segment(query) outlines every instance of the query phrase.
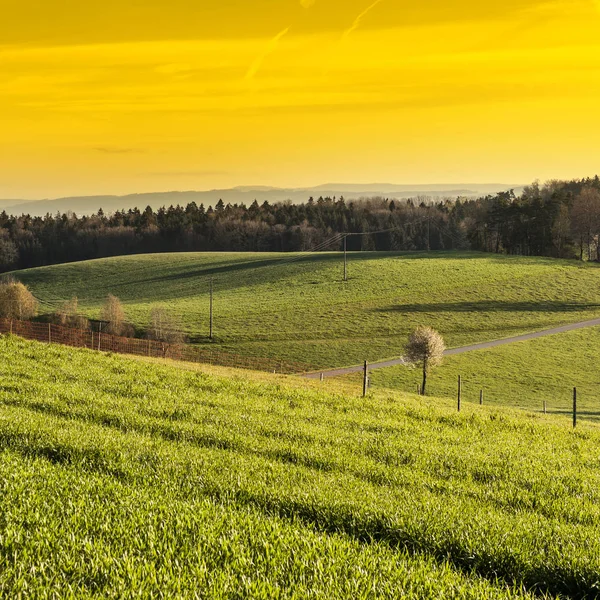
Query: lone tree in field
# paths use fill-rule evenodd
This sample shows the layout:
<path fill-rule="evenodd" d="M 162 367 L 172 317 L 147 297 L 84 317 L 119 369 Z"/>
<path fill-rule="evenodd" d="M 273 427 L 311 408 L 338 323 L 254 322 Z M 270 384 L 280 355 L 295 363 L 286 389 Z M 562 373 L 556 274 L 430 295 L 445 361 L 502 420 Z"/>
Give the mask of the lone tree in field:
<path fill-rule="evenodd" d="M 0 317 L 10 319 L 26 320 L 36 315 L 37 308 L 37 301 L 26 286 L 19 282 L 13 281 L 0 282 Z"/>
<path fill-rule="evenodd" d="M 445 344 L 441 335 L 430 327 L 420 326 L 409 336 L 409 340 L 405 350 L 407 359 L 416 364 L 421 364 L 423 369 L 423 379 L 421 391 L 422 395 L 425 395 L 426 389 L 427 376 L 432 368 L 442 363 L 445 349 Z"/>
<path fill-rule="evenodd" d="M 101 318 L 108 323 L 105 329 L 106 332 L 114 335 L 122 335 L 126 328 L 124 310 L 121 301 L 116 296 L 109 294 L 102 310 Z"/>

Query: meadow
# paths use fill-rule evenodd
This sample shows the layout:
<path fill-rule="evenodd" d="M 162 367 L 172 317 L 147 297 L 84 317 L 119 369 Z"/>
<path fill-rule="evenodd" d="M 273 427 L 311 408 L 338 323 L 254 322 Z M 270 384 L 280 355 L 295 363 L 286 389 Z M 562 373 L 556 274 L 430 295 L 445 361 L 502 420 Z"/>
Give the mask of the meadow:
<path fill-rule="evenodd" d="M 434 396 L 457 397 L 457 375 L 461 376 L 463 401 L 478 403 L 480 390 L 484 390 L 484 403 L 488 404 L 523 408 L 540 411 L 546 401 L 547 410 L 555 414 L 572 415 L 573 387 L 577 387 L 578 413 L 581 418 L 600 419 L 600 371 L 597 366 L 600 355 L 600 327 L 593 327 L 512 344 L 445 357 L 443 365 L 435 369 L 428 379 L 428 393 Z M 414 391 L 422 376 L 418 369 L 401 366 L 372 371 L 371 376 L 372 386 Z M 355 376 L 355 387 L 358 382 Z"/>
<path fill-rule="evenodd" d="M 124 302 L 127 318 L 140 330 L 147 325 L 152 306 L 164 307 L 177 318 L 193 343 L 206 343 L 208 334 L 210 278 L 214 281 L 215 347 L 245 355 L 273 357 L 303 363 L 313 369 L 354 364 L 402 355 L 407 334 L 420 323 L 439 329 L 451 347 L 515 335 L 600 316 L 600 265 L 550 259 L 506 256 L 468 252 L 446 252 L 438 253 L 351 253 L 349 259 L 349 281 L 343 282 L 343 256 L 337 252 L 307 255 L 204 253 L 127 256 L 25 270 L 11 274 L 28 285 L 41 301 L 41 310 L 50 312 L 75 295 L 86 315 L 97 318 L 106 295 L 112 293 Z"/>
<path fill-rule="evenodd" d="M 158 592 L 169 598 L 445 598 L 594 597 L 599 593 L 600 553 L 600 429 L 584 422 L 575 431 L 556 417 L 489 407 L 468 406 L 458 415 L 453 402 L 376 389 L 366 400 L 342 391 L 327 391 L 317 382 L 188 365 L 176 367 L 151 361 L 23 341 L 6 335 L 0 339 L 0 596 L 18 598 L 147 597 Z"/>

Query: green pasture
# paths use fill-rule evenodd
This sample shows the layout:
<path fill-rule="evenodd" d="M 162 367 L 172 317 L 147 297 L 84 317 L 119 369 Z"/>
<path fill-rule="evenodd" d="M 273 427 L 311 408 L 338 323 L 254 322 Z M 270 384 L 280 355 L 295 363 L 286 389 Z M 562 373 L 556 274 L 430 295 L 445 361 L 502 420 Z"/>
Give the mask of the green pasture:
<path fill-rule="evenodd" d="M 321 390 L 319 384 L 290 378 L 212 370 L 208 375 L 200 367 L 163 365 L 156 362 L 28 342 L 4 336 L 0 346 L 0 596 L 15 598 L 135 598 L 157 595 L 172 598 L 510 598 L 529 595 L 570 598 L 596 597 L 600 584 L 600 429 L 585 422 L 574 432 L 564 418 L 469 404 L 457 415 L 453 402 L 377 389 L 367 398 Z"/>
<path fill-rule="evenodd" d="M 524 408 L 541 411 L 545 401 L 548 412 L 570 416 L 572 412 L 573 387 L 577 387 L 578 411 L 581 418 L 600 419 L 600 327 L 594 327 L 549 336 L 532 340 L 446 357 L 442 366 L 436 368 L 428 378 L 428 393 L 434 396 L 457 397 L 458 376 L 461 376 L 463 401 L 479 403 L 480 390 L 484 390 L 484 404 Z M 372 386 L 394 388 L 399 390 L 416 391 L 416 385 L 421 382 L 422 375 L 419 369 L 401 366 L 371 371 Z"/>
<path fill-rule="evenodd" d="M 11 274 L 26 283 L 41 301 L 42 311 L 51 311 L 75 294 L 85 314 L 97 318 L 106 295 L 112 293 L 124 302 L 128 319 L 140 329 L 147 325 L 151 308 L 158 305 L 171 311 L 195 343 L 207 343 L 209 312 L 209 280 L 214 279 L 215 346 L 241 354 L 273 357 L 300 362 L 315 368 L 340 366 L 401 355 L 408 332 L 421 323 L 438 329 L 452 346 L 500 338 L 600 316 L 600 265 L 540 258 L 512 257 L 486 254 L 445 252 L 441 253 L 351 253 L 349 259 L 349 281 L 343 282 L 343 256 L 337 252 L 311 255 L 205 253 L 128 256 L 32 269 Z"/>

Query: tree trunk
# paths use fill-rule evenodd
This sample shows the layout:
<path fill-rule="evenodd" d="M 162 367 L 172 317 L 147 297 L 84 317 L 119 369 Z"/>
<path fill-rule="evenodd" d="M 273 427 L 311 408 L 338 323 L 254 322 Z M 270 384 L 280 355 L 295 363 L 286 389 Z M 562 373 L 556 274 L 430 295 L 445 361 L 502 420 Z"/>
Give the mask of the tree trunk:
<path fill-rule="evenodd" d="M 426 396 L 426 392 L 427 370 L 426 365 L 424 365 L 423 370 L 423 378 L 421 391 L 421 395 Z"/>

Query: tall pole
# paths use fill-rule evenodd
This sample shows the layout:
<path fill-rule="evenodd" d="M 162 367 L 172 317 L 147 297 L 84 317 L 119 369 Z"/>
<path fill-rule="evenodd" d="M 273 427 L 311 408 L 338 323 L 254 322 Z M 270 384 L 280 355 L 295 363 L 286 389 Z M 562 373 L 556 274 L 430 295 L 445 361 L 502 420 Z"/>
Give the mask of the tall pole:
<path fill-rule="evenodd" d="M 213 280 L 211 277 L 210 282 L 210 308 L 209 329 L 210 329 L 209 334 L 209 339 L 213 341 Z"/>
<path fill-rule="evenodd" d="M 364 360 L 363 381 L 363 397 L 366 397 L 368 388 L 368 362 Z"/>
<path fill-rule="evenodd" d="M 460 413 L 461 407 L 461 402 L 462 382 L 461 377 L 459 374 L 458 379 L 458 398 L 457 400 L 458 410 Z"/>
<path fill-rule="evenodd" d="M 348 281 L 347 280 L 347 236 L 344 236 L 344 282 Z"/>
<path fill-rule="evenodd" d="M 573 428 L 576 428 L 577 424 L 577 387 L 573 388 Z"/>

